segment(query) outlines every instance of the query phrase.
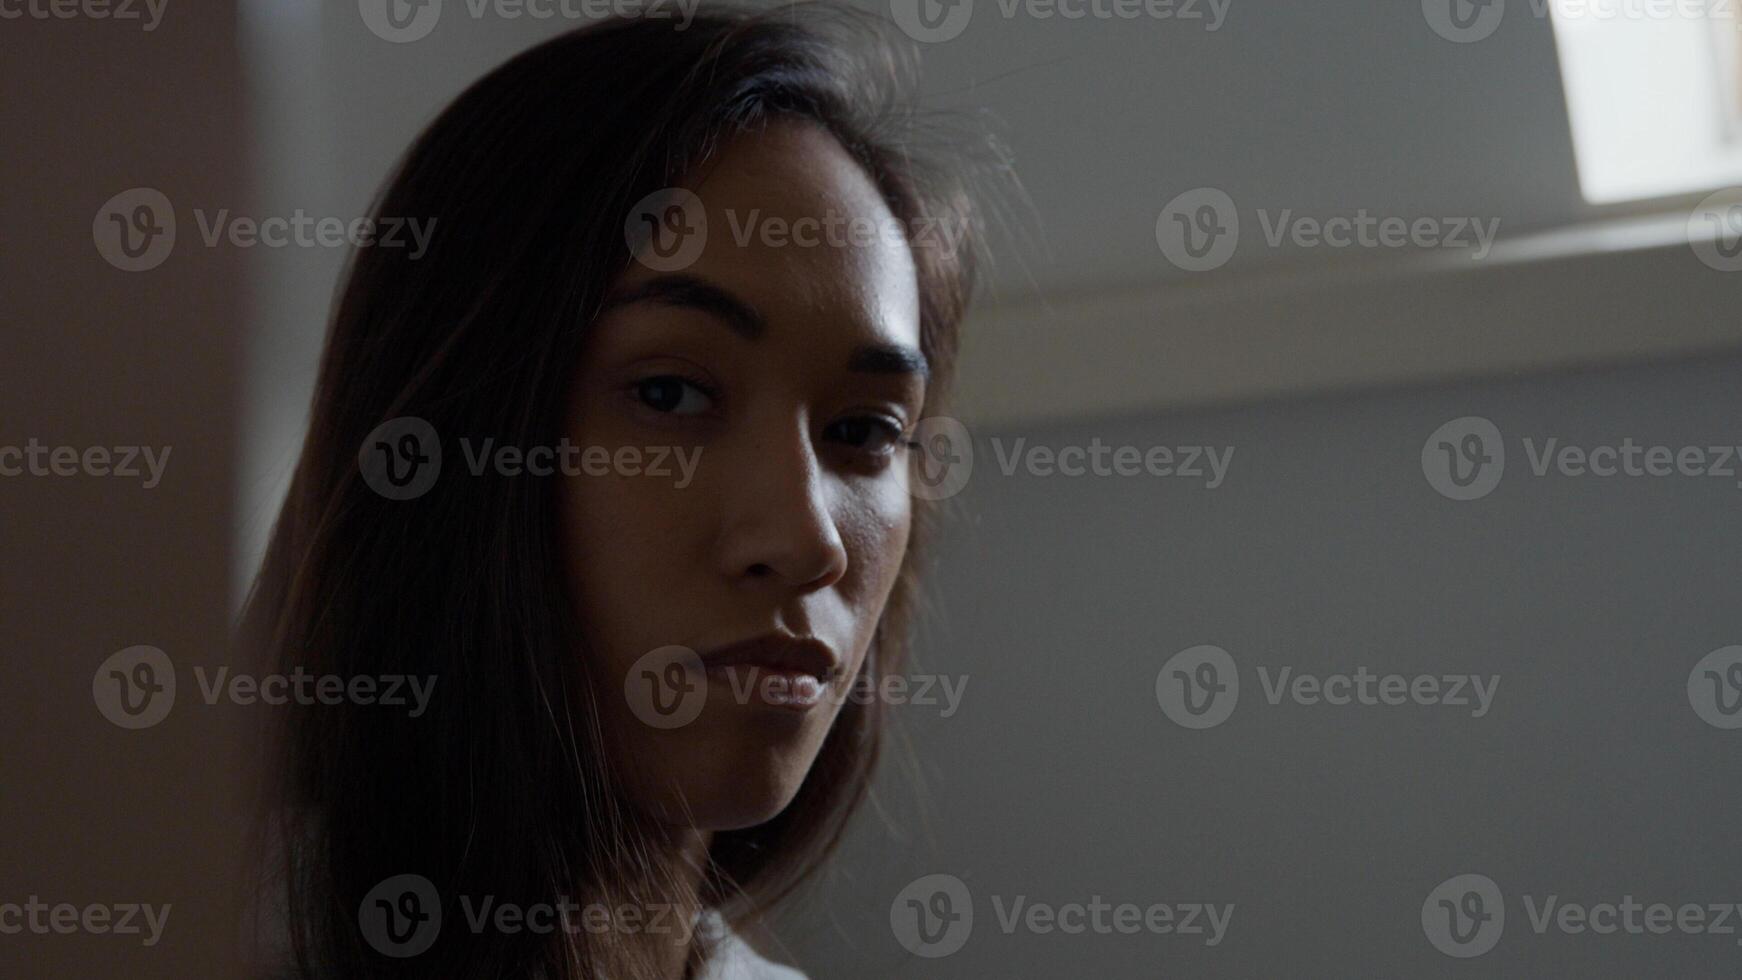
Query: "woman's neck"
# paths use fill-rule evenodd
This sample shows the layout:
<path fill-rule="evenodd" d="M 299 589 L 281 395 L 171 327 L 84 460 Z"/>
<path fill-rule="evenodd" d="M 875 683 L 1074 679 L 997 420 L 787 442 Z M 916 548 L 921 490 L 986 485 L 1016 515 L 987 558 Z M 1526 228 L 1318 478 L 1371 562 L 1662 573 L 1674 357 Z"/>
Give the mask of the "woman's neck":
<path fill-rule="evenodd" d="M 683 886 L 675 891 L 680 900 L 665 921 L 676 924 L 665 935 L 649 935 L 655 942 L 655 953 L 659 961 L 661 975 L 676 980 L 689 980 L 688 966 L 690 949 L 694 944 L 695 928 L 705 910 L 699 900 L 706 873 L 713 833 L 692 828 L 674 828 L 668 842 L 672 847 L 674 873 L 684 876 Z"/>

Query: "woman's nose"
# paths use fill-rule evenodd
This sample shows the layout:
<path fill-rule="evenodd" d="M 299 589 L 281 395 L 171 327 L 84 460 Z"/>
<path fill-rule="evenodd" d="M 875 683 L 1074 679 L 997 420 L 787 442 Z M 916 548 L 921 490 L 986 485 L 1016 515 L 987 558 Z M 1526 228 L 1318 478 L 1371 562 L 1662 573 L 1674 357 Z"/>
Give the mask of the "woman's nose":
<path fill-rule="evenodd" d="M 730 452 L 729 470 L 716 476 L 722 489 L 722 524 L 717 550 L 721 571 L 733 579 L 770 582 L 806 593 L 826 588 L 844 576 L 848 565 L 847 553 L 834 515 L 833 486 L 804 427 L 796 425 L 776 436 L 757 438 Z"/>

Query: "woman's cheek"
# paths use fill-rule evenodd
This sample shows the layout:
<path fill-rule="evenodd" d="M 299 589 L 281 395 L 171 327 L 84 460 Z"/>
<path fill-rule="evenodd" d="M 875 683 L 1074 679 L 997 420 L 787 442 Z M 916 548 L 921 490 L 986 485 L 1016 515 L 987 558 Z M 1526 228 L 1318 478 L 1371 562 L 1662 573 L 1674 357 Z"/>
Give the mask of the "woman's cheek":
<path fill-rule="evenodd" d="M 863 582 L 869 589 L 875 608 L 871 610 L 873 620 L 881 615 L 883 605 L 891 591 L 905 555 L 912 522 L 912 498 L 907 492 L 905 479 L 890 478 L 876 481 L 875 485 L 854 498 L 857 510 L 844 524 L 843 533 L 848 539 L 850 557 L 856 553 L 864 573 Z"/>

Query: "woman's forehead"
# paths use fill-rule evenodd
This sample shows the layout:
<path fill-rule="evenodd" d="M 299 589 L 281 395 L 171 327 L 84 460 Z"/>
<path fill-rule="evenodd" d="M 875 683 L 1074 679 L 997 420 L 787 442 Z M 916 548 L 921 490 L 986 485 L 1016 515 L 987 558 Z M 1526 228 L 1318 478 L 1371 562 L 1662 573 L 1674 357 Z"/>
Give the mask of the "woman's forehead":
<path fill-rule="evenodd" d="M 816 319 L 860 325 L 865 332 L 893 342 L 916 345 L 919 339 L 917 271 L 905 229 L 865 170 L 826 130 L 811 124 L 779 123 L 731 141 L 711 163 L 692 190 L 705 217 L 705 243 L 687 271 L 737 294 L 776 325 L 788 319 Z"/>

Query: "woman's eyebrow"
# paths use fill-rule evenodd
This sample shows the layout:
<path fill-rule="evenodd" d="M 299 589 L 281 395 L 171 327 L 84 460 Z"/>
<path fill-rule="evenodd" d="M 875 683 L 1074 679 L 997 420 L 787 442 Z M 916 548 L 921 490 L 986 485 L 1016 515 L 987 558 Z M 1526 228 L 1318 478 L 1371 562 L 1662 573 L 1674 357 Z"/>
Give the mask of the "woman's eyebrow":
<path fill-rule="evenodd" d="M 756 341 L 767 332 L 767 320 L 753 306 L 721 287 L 693 275 L 668 272 L 617 291 L 608 297 L 602 311 L 642 302 L 689 308 L 707 313 L 747 340 Z M 897 343 L 874 343 L 856 347 L 849 358 L 848 369 L 855 372 L 886 374 L 913 374 L 925 379 L 929 374 L 929 364 L 919 348 Z"/>
<path fill-rule="evenodd" d="M 663 274 L 628 287 L 609 296 L 602 311 L 640 302 L 651 302 L 669 306 L 687 307 L 711 314 L 745 339 L 757 341 L 767 330 L 766 320 L 755 308 L 724 289 L 695 276 L 683 274 Z"/>
<path fill-rule="evenodd" d="M 848 368 L 852 371 L 886 374 L 910 374 L 925 378 L 929 375 L 929 364 L 921 351 L 908 345 L 889 343 L 879 343 L 861 346 L 855 349 L 849 360 Z"/>

